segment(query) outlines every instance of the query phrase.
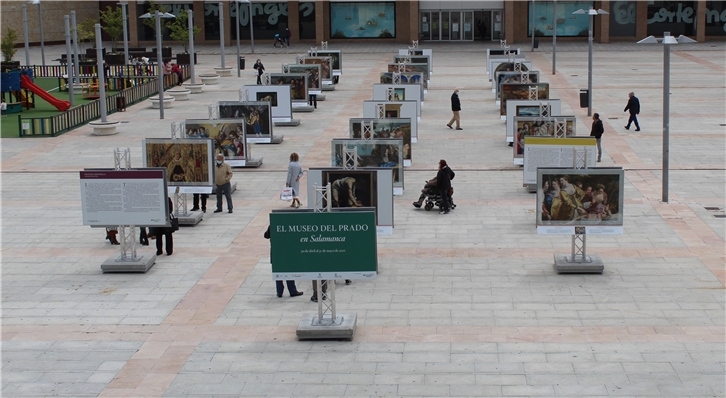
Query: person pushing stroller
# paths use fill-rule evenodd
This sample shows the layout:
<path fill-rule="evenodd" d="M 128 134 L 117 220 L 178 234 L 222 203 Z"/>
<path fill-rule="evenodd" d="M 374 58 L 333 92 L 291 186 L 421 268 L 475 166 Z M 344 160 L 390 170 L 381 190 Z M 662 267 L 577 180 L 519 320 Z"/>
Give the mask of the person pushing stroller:
<path fill-rule="evenodd" d="M 284 43 L 285 44 L 282 37 L 281 37 L 279 33 L 276 33 L 274 37 L 274 40 L 273 45 L 276 49 L 278 44 L 279 44 L 281 48 L 284 47 Z"/>

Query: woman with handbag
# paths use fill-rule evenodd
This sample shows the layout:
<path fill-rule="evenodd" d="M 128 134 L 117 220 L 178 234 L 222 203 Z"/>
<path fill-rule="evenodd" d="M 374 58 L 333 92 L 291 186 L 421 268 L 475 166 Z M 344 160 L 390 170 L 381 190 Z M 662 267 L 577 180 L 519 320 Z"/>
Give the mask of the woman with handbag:
<path fill-rule="evenodd" d="M 293 197 L 291 207 L 295 208 L 299 208 L 301 204 L 298 197 L 299 195 L 299 180 L 303 175 L 303 171 L 302 167 L 299 162 L 299 155 L 293 152 L 290 156 L 290 162 L 288 167 L 288 171 L 286 183 L 286 187 L 291 187 Z"/>
<path fill-rule="evenodd" d="M 162 247 L 163 246 L 162 239 L 162 235 L 166 240 L 166 251 L 167 255 L 172 255 L 173 251 L 173 232 L 178 229 L 178 220 L 173 215 L 173 204 L 170 198 L 168 198 L 168 202 L 169 208 L 171 225 L 168 227 L 156 227 L 150 228 L 150 233 L 149 237 L 155 237 L 156 241 L 157 255 L 163 254 Z"/>

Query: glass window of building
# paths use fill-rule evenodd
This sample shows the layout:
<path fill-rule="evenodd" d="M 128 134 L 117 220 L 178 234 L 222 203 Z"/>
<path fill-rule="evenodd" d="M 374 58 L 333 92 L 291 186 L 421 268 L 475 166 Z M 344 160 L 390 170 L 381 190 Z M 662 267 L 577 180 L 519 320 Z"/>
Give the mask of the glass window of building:
<path fill-rule="evenodd" d="M 587 15 L 573 15 L 574 12 L 580 9 L 588 10 L 592 6 L 592 2 L 557 2 L 557 36 L 584 37 L 588 36 L 589 19 Z M 534 2 L 536 3 L 528 2 L 528 23 L 527 36 L 531 38 L 532 28 L 532 17 L 534 13 L 535 36 L 552 37 L 554 32 L 554 2 Z"/>
<path fill-rule="evenodd" d="M 140 16 L 148 12 L 153 13 L 157 6 L 161 12 L 167 12 L 176 15 L 187 10 L 192 9 L 192 3 L 162 3 L 164 4 L 154 3 L 152 7 L 151 2 L 140 2 L 136 3 L 137 13 Z M 137 34 L 140 41 L 156 41 L 155 24 L 155 18 L 149 19 L 141 19 L 137 25 Z M 170 21 L 167 19 L 161 19 L 161 22 L 163 34 L 163 40 L 171 40 L 169 30 L 164 27 Z"/>
<path fill-rule="evenodd" d="M 611 7 L 610 11 L 610 30 L 609 35 L 612 37 L 634 37 L 636 34 L 636 25 L 637 3 L 636 1 L 615 1 L 610 3 Z"/>
<path fill-rule="evenodd" d="M 252 21 L 255 39 L 273 39 L 275 34 L 279 34 L 284 38 L 285 30 L 288 26 L 288 2 L 278 2 L 274 3 L 251 3 L 252 15 Z M 249 23 L 250 5 L 247 3 L 240 3 L 239 14 L 239 21 L 233 5 L 230 13 L 231 19 L 232 32 L 236 32 L 235 24 L 240 23 L 240 37 L 244 39 L 250 39 Z"/>
<path fill-rule="evenodd" d="M 696 1 L 650 1 L 648 5 L 647 20 L 647 34 L 662 38 L 664 32 L 670 32 L 671 35 L 677 36 L 682 34 L 688 36 L 695 36 L 696 30 Z"/>
<path fill-rule="evenodd" d="M 330 2 L 330 38 L 396 38 L 396 25 L 395 2 Z"/>
<path fill-rule="evenodd" d="M 706 1 L 705 32 L 705 36 L 726 36 L 726 2 L 722 1 Z"/>
<path fill-rule="evenodd" d="M 315 7 L 315 2 L 299 2 L 298 15 L 299 21 L 298 32 L 300 39 L 316 39 L 316 30 Z"/>
<path fill-rule="evenodd" d="M 219 40 L 220 38 L 219 14 L 218 3 L 204 3 L 204 36 L 205 40 Z"/>

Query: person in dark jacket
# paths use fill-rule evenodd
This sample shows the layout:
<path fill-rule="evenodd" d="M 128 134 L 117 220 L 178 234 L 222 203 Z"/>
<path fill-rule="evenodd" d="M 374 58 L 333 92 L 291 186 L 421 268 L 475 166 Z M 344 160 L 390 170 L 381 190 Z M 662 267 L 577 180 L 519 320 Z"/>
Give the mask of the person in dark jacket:
<path fill-rule="evenodd" d="M 301 291 L 298 291 L 295 285 L 295 280 L 286 280 L 287 287 L 291 297 L 301 296 L 305 293 Z M 281 298 L 284 292 L 284 286 L 282 281 L 278 280 L 276 282 L 276 287 L 277 297 Z M 270 239 L 270 227 L 269 225 L 264 235 L 264 239 Z"/>
<path fill-rule="evenodd" d="M 262 84 L 261 79 L 261 77 L 264 73 L 265 69 L 260 59 L 257 59 L 257 60 L 253 67 L 256 71 L 257 81 L 257 85 L 261 85 Z"/>
<path fill-rule="evenodd" d="M 157 255 L 163 254 L 162 247 L 163 246 L 162 237 L 165 237 L 166 243 L 166 251 L 167 255 L 172 255 L 173 251 L 173 236 L 174 228 L 170 226 L 168 227 L 154 227 L 150 229 L 149 237 L 155 237 L 156 241 Z M 173 214 L 173 204 L 170 198 L 168 198 L 169 212 Z"/>
<path fill-rule="evenodd" d="M 285 32 L 285 36 L 284 38 L 287 45 L 288 48 L 290 46 L 291 32 L 289 28 L 286 28 Z"/>
<path fill-rule="evenodd" d="M 638 98 L 634 96 L 633 92 L 628 93 L 629 99 L 624 111 L 629 111 L 630 116 L 627 123 L 625 127 L 626 130 L 629 130 L 631 123 L 634 123 L 636 127 L 636 131 L 640 131 L 639 122 L 638 124 L 637 116 L 640 111 L 640 104 Z"/>
<path fill-rule="evenodd" d="M 448 214 L 450 211 L 450 197 L 451 181 L 455 175 L 453 171 L 448 167 L 447 163 L 443 158 L 439 162 L 439 170 L 436 177 L 437 185 L 441 199 L 441 209 L 440 214 Z"/>
<path fill-rule="evenodd" d="M 601 138 L 604 132 L 604 128 L 602 120 L 601 121 L 598 113 L 593 113 L 593 121 L 590 136 L 596 138 L 598 154 L 597 162 L 601 162 L 602 151 L 601 142 Z"/>
<path fill-rule="evenodd" d="M 464 130 L 460 126 L 460 116 L 459 114 L 461 110 L 460 100 L 458 94 L 459 91 L 457 87 L 451 97 L 451 106 L 453 114 L 452 118 L 446 126 L 453 130 L 452 124 L 456 121 L 456 130 Z"/>

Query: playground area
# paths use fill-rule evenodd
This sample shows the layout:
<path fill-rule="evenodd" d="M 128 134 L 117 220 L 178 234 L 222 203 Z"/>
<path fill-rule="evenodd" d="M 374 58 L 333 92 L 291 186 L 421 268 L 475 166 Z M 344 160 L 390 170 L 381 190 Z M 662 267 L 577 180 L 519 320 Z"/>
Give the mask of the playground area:
<path fill-rule="evenodd" d="M 20 127 L 18 121 L 18 115 L 25 117 L 45 117 L 57 115 L 62 112 L 55 105 L 60 105 L 62 110 L 64 102 L 69 101 L 70 96 L 68 91 L 60 91 L 61 80 L 56 77 L 44 77 L 33 79 L 33 84 L 48 95 L 54 98 L 50 98 L 53 103 L 49 102 L 40 96 L 44 94 L 36 94 L 28 90 L 28 99 L 32 105 L 29 110 L 24 105 L 25 99 L 18 100 L 14 94 L 10 92 L 6 92 L 2 93 L 3 97 L 8 104 L 8 115 L 2 118 L 0 124 L 0 137 L 5 138 L 18 138 L 20 131 Z M 74 94 L 74 107 L 95 101 L 93 97 L 89 97 L 80 91 Z M 10 113 L 11 103 L 18 103 L 23 104 L 21 113 Z M 118 91 L 106 91 L 107 96 L 114 94 Z M 26 90 L 21 90 L 24 96 Z"/>

